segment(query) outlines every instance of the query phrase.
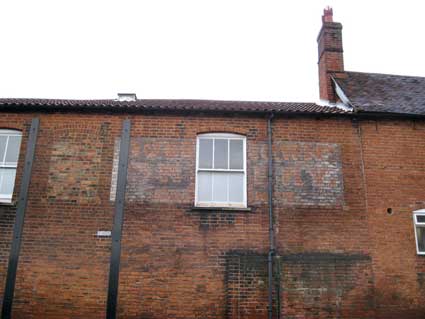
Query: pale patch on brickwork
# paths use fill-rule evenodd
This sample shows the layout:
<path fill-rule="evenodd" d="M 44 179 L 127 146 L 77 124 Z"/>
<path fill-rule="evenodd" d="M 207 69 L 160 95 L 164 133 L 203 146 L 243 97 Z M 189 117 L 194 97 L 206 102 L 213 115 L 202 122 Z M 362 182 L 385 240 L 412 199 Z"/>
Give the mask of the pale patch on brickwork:
<path fill-rule="evenodd" d="M 103 140 L 103 129 L 92 131 L 74 128 L 70 129 L 57 130 L 52 142 L 50 164 L 49 168 L 48 197 L 50 200 L 55 199 L 71 201 L 76 201 L 81 203 L 99 201 L 98 193 L 99 183 L 99 170 L 102 158 Z"/>
<path fill-rule="evenodd" d="M 110 200 L 115 202 L 118 173 L 118 163 L 119 159 L 120 143 L 120 138 L 116 138 L 115 140 L 114 147 L 113 161 L 112 170 L 111 180 L 110 195 Z"/>
<path fill-rule="evenodd" d="M 340 155 L 340 148 L 338 144 L 303 142 L 285 142 L 276 142 L 275 169 L 276 192 L 275 201 L 282 204 L 287 205 L 330 206 L 342 205 L 344 201 L 344 193 L 341 156 Z"/>
<path fill-rule="evenodd" d="M 193 202 L 194 190 L 195 168 L 195 139 L 151 138 L 139 138 L 132 138 L 130 152 L 128 171 L 126 197 L 128 201 L 144 201 L 162 203 L 189 202 Z M 117 176 L 117 171 L 119 152 L 119 140 L 116 140 L 114 150 L 114 159 L 112 171 L 112 178 L 110 196 L 111 201 L 115 199 Z"/>

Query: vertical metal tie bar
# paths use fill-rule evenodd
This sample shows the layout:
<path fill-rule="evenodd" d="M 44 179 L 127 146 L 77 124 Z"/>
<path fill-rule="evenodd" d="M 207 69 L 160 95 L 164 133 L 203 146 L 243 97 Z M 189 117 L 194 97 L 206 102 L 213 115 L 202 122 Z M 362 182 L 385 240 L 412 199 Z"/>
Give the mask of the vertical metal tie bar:
<path fill-rule="evenodd" d="M 115 201 L 115 209 L 114 222 L 112 230 L 112 246 L 110 262 L 109 278 L 106 317 L 108 319 L 115 319 L 116 315 L 119 281 L 120 260 L 121 250 L 121 239 L 124 216 L 125 193 L 127 181 L 127 173 L 130 144 L 130 137 L 131 123 L 129 119 L 126 119 L 123 123 L 120 145 L 118 168 L 117 187 Z"/>

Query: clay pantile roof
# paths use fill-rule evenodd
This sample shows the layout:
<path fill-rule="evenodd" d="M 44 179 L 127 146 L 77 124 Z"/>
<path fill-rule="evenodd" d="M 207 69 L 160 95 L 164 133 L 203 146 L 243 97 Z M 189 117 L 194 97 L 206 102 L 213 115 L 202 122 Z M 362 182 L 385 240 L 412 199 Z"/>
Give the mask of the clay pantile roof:
<path fill-rule="evenodd" d="M 0 110 L 13 110 L 17 111 L 36 110 L 36 111 L 75 110 L 100 111 L 98 110 L 132 112 L 143 111 L 200 111 L 223 112 L 236 112 L 259 113 L 265 112 L 286 113 L 316 113 L 339 114 L 348 113 L 344 110 L 336 107 L 323 106 L 313 103 L 285 102 L 271 102 L 237 101 L 205 100 L 163 99 L 139 99 L 135 101 L 101 100 L 81 100 L 59 99 L 28 99 L 4 98 L 0 100 Z"/>
<path fill-rule="evenodd" d="M 425 77 L 418 77 L 356 72 L 345 72 L 345 75 L 340 78 L 335 77 L 334 79 L 343 91 L 353 107 L 355 112 L 393 113 L 419 115 L 425 115 Z"/>

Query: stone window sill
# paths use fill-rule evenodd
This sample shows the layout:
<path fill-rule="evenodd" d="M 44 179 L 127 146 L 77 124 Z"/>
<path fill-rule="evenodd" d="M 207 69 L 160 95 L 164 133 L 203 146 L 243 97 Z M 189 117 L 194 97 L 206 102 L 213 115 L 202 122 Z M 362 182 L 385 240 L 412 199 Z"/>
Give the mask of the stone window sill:
<path fill-rule="evenodd" d="M 0 207 L 2 206 L 11 207 L 16 206 L 16 202 L 15 201 L 9 202 L 1 202 L 0 200 Z"/>
<path fill-rule="evenodd" d="M 189 209 L 192 211 L 215 211 L 215 212 L 219 211 L 228 212 L 226 211 L 241 212 L 250 212 L 253 210 L 249 207 L 244 207 L 246 208 L 240 207 L 204 207 L 194 206 Z"/>

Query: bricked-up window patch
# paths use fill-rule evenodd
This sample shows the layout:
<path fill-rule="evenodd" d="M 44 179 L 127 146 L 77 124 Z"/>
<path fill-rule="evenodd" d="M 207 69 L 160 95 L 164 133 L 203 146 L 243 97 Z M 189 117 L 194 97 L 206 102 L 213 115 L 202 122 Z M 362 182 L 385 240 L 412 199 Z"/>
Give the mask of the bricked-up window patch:
<path fill-rule="evenodd" d="M 414 212 L 413 216 L 414 226 L 415 236 L 416 240 L 416 244 L 417 254 L 424 255 L 425 255 L 425 209 L 421 209 Z"/>
<path fill-rule="evenodd" d="M 276 142 L 275 165 L 276 188 L 275 201 L 285 205 L 328 206 L 335 206 L 342 205 L 344 200 L 344 193 L 342 169 L 342 165 L 340 153 L 340 148 L 338 144 L 303 142 Z"/>
<path fill-rule="evenodd" d="M 225 318 L 267 318 L 268 297 L 267 274 L 267 256 L 261 255 L 246 251 L 247 252 L 228 252 L 226 256 L 225 269 L 226 314 Z M 277 309 L 272 310 L 275 314 Z"/>
<path fill-rule="evenodd" d="M 213 134 L 200 134 L 197 138 L 197 151 L 196 186 L 195 205 L 203 207 L 207 206 L 222 207 L 246 207 L 246 140 L 244 136 L 233 134 L 215 133 Z"/>
<path fill-rule="evenodd" d="M 183 138 L 141 137 L 133 137 L 131 140 L 127 178 L 126 200 L 134 202 L 140 201 L 152 203 L 193 203 L 193 193 L 195 162 L 195 148 L 196 140 Z M 115 201 L 120 140 L 117 138 L 115 142 L 110 193 L 110 200 Z"/>
<path fill-rule="evenodd" d="M 16 172 L 17 166 L 22 135 L 20 131 L 12 130 L 8 130 L 2 129 L 0 132 L 0 202 L 7 203 L 11 203 L 14 188 Z"/>
<path fill-rule="evenodd" d="M 50 165 L 49 170 L 49 177 L 48 196 L 50 200 L 57 200 L 73 201 L 83 203 L 88 202 L 99 201 L 98 191 L 99 183 L 99 173 L 101 164 L 104 139 L 102 133 L 98 130 L 87 130 L 74 128 L 72 129 L 56 130 L 57 134 L 54 138 L 51 148 L 52 148 Z"/>
<path fill-rule="evenodd" d="M 314 252 L 303 252 L 305 253 L 283 255 L 276 263 L 276 268 L 280 270 L 280 285 L 283 289 L 281 304 L 281 318 L 375 318 L 374 304 L 371 300 L 374 295 L 374 283 L 372 271 L 372 262 L 370 256 L 359 254 L 345 254 Z"/>

